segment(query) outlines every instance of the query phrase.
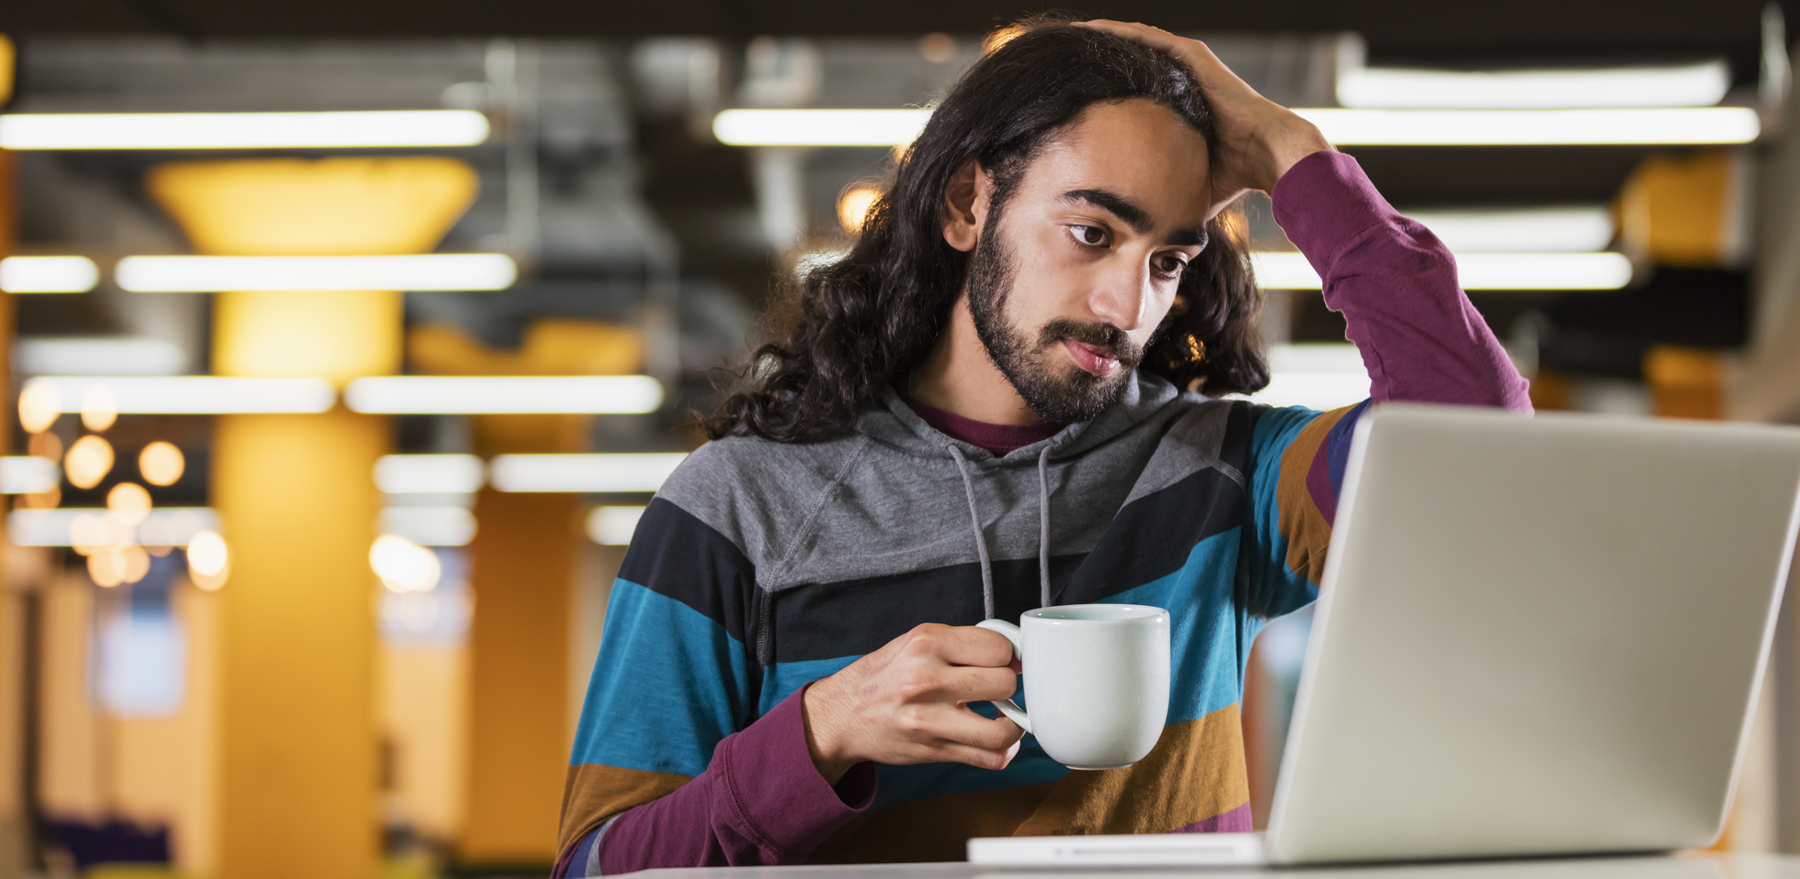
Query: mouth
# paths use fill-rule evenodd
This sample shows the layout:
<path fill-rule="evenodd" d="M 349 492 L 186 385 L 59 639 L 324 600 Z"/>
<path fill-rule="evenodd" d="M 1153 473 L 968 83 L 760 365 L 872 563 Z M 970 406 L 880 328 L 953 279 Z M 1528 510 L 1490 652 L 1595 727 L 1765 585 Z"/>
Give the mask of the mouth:
<path fill-rule="evenodd" d="M 1096 376 L 1106 376 L 1117 370 L 1120 364 L 1115 352 L 1111 347 L 1089 345 L 1065 338 L 1061 340 L 1063 345 L 1079 368 Z"/>

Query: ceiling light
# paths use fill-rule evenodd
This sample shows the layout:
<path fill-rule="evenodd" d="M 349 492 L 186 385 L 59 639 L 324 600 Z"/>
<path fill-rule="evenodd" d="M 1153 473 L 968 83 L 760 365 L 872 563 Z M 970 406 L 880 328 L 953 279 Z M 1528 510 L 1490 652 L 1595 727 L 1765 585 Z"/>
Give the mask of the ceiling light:
<path fill-rule="evenodd" d="M 1340 145 L 1461 146 L 1486 145 L 1655 145 L 1748 143 L 1760 134 L 1760 120 L 1755 110 L 1739 107 L 1703 107 L 1699 108 L 1517 110 L 1396 110 L 1296 108 L 1295 112 L 1317 125 L 1327 140 Z"/>
<path fill-rule="evenodd" d="M 89 337 L 37 338 L 25 337 L 17 340 L 14 349 L 14 363 L 18 371 L 30 375 L 178 375 L 186 365 L 186 355 L 181 347 L 163 340 L 137 337 Z"/>
<path fill-rule="evenodd" d="M 1622 288 L 1630 281 L 1632 273 L 1629 260 L 1621 254 L 1606 252 L 1591 253 L 1455 253 L 1460 285 L 1466 290 L 1603 290 Z M 1293 252 L 1257 252 L 1250 255 L 1258 286 L 1265 289 L 1311 290 L 1321 288 L 1320 278 L 1302 254 Z"/>
<path fill-rule="evenodd" d="M 485 468 L 481 459 L 475 455 L 453 454 L 426 454 L 422 455 L 386 455 L 377 460 L 374 470 L 374 482 L 383 493 L 393 494 L 466 494 L 480 490 L 485 480 Z"/>
<path fill-rule="evenodd" d="M 912 142 L 923 129 L 932 111 L 924 109 L 733 109 L 720 112 L 714 119 L 713 132 L 720 142 L 734 146 L 870 146 L 885 147 Z"/>
<path fill-rule="evenodd" d="M 0 114 L 0 148 L 20 150 L 248 149 L 474 146 L 485 142 L 490 132 L 485 115 L 469 110 L 240 113 Z"/>
<path fill-rule="evenodd" d="M 331 408 L 337 395 L 330 383 L 318 378 L 270 378 L 191 376 L 144 377 L 140 376 L 42 376 L 29 380 L 25 387 L 50 386 L 58 392 L 60 411 L 77 412 L 88 389 L 97 385 L 111 392 L 119 414 L 319 413 Z"/>
<path fill-rule="evenodd" d="M 1698 107 L 1715 105 L 1724 98 L 1731 84 L 1730 68 L 1724 60 L 1695 64 L 1587 69 L 1554 69 L 1499 71 L 1467 71 L 1391 68 L 1359 68 L 1340 72 L 1336 90 L 1339 104 L 1352 108 L 1451 108 L 1514 109 L 1652 107 Z"/>
<path fill-rule="evenodd" d="M 0 458 L 0 494 L 28 494 L 48 491 L 58 486 L 61 480 L 61 471 L 56 461 L 36 456 L 9 456 Z"/>
<path fill-rule="evenodd" d="M 380 514 L 380 530 L 383 534 L 396 536 L 422 546 L 460 546 L 468 544 L 476 534 L 476 519 L 468 509 L 455 506 L 385 507 Z"/>
<path fill-rule="evenodd" d="M 23 546 L 72 546 L 71 529 L 78 517 L 104 518 L 108 511 L 103 508 L 59 508 L 55 509 L 17 509 L 7 515 L 6 525 L 9 542 Z M 220 524 L 216 512 L 209 508 L 162 507 L 153 509 L 138 527 L 139 542 L 145 545 L 185 546 L 201 531 L 218 531 Z"/>
<path fill-rule="evenodd" d="M 586 531 L 589 538 L 595 543 L 603 545 L 629 545 L 646 507 L 642 506 L 599 506 L 592 509 L 586 521 Z"/>
<path fill-rule="evenodd" d="M 1519 145 L 1716 144 L 1753 142 L 1760 133 L 1760 121 L 1755 110 L 1739 107 L 1515 110 L 1461 110 L 1297 108 L 1295 112 L 1318 125 L 1328 140 L 1341 145 Z M 738 109 L 723 111 L 714 119 L 714 134 L 724 143 L 737 146 L 892 146 L 912 142 L 929 118 L 929 110 Z"/>
<path fill-rule="evenodd" d="M 464 291 L 506 289 L 517 280 L 516 263 L 502 253 L 367 256 L 132 256 L 121 259 L 114 273 L 119 287 L 134 293 L 293 290 L 307 291 L 342 290 Z"/>
<path fill-rule="evenodd" d="M 1359 352 L 1353 344 L 1322 344 L 1276 345 L 1269 349 L 1270 383 L 1263 389 L 1248 398 L 1254 402 L 1277 407 L 1299 406 L 1322 411 L 1356 404 L 1369 397 L 1371 384 Z"/>
<path fill-rule="evenodd" d="M 0 260 L 0 291 L 17 294 L 34 293 L 82 293 L 94 289 L 99 279 L 99 269 L 91 259 L 79 256 L 12 256 Z"/>
<path fill-rule="evenodd" d="M 1604 205 L 1534 208 L 1512 208 L 1473 210 L 1446 210 L 1402 211 L 1405 215 L 1430 229 L 1448 248 L 1457 253 L 1496 252 L 1500 253 L 1573 252 L 1602 251 L 1612 243 L 1615 229 L 1611 211 Z"/>
<path fill-rule="evenodd" d="M 344 393 L 347 406 L 357 412 L 399 414 L 506 414 L 551 413 L 595 414 L 643 413 L 655 411 L 664 400 L 661 384 L 649 376 L 469 377 L 393 376 L 361 378 L 351 382 Z"/>
<path fill-rule="evenodd" d="M 597 453 L 593 454 L 530 454 L 497 456 L 490 462 L 489 481 L 497 490 L 508 492 L 582 492 L 605 493 L 655 492 L 685 457 L 687 453 Z"/>

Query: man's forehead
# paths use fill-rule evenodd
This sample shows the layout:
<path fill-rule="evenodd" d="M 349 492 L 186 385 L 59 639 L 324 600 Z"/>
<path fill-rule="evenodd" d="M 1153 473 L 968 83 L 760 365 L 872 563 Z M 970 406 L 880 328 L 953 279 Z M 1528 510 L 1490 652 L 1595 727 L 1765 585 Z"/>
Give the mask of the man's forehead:
<path fill-rule="evenodd" d="M 1045 144 L 1027 171 L 1025 184 L 1036 196 L 1065 202 L 1082 201 L 1109 210 L 1140 232 L 1203 224 L 1210 207 L 1211 186 L 1204 138 L 1181 123 L 1173 113 L 1150 104 L 1151 109 L 1167 115 L 1167 120 L 1154 119 L 1154 114 L 1136 113 L 1119 120 L 1120 114 L 1091 113 Z"/>

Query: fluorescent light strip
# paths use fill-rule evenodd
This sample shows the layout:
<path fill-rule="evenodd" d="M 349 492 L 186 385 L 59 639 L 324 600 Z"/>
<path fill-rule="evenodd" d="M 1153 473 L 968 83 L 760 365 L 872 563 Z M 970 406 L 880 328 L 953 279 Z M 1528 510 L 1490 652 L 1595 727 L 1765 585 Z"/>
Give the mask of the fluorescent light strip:
<path fill-rule="evenodd" d="M 1341 71 L 1336 88 L 1338 102 L 1348 108 L 1428 108 L 1503 109 L 1690 107 L 1712 106 L 1724 98 L 1730 86 L 1730 68 L 1724 60 L 1696 64 L 1588 69 L 1550 69 L 1502 71 L 1463 71 L 1395 68 L 1364 68 Z"/>
<path fill-rule="evenodd" d="M 422 546 L 461 546 L 471 542 L 477 531 L 477 521 L 468 509 L 454 506 L 433 507 L 386 507 L 381 512 L 379 526 L 381 533 L 398 536 Z"/>
<path fill-rule="evenodd" d="M 479 490 L 485 482 L 485 467 L 479 456 L 463 454 L 419 454 L 415 455 L 386 455 L 377 460 L 373 473 L 375 483 L 381 491 L 390 494 L 467 494 Z"/>
<path fill-rule="evenodd" d="M 1729 144 L 1753 142 L 1760 133 L 1760 119 L 1754 110 L 1738 107 L 1705 107 L 1701 108 L 1519 110 L 1393 110 L 1296 108 L 1295 112 L 1317 125 L 1328 141 L 1342 145 L 1447 146 L 1506 145 L 1624 145 Z"/>
<path fill-rule="evenodd" d="M 717 139 L 728 146 L 890 146 L 912 142 L 924 128 L 931 111 L 926 109 L 734 109 L 720 112 L 714 119 L 713 130 Z"/>
<path fill-rule="evenodd" d="M 77 517 L 83 515 L 103 517 L 109 513 L 105 508 L 59 508 L 55 509 L 19 509 L 7 514 L 7 535 L 11 543 L 22 546 L 72 546 L 71 527 Z M 164 507 L 151 510 L 145 520 L 136 527 L 136 538 L 147 545 L 185 546 L 197 532 L 204 530 L 216 532 L 220 530 L 220 519 L 213 509 L 201 507 L 187 508 Z"/>
<path fill-rule="evenodd" d="M 590 540 L 600 545 L 628 545 L 646 508 L 642 506 L 599 506 L 592 510 L 586 520 L 586 531 Z"/>
<path fill-rule="evenodd" d="M 610 493 L 655 492 L 686 457 L 686 453 L 615 453 L 611 454 L 549 454 L 496 456 L 489 464 L 489 482 L 498 490 L 508 492 L 557 492 Z"/>
<path fill-rule="evenodd" d="M 1359 351 L 1354 344 L 1289 344 L 1272 346 L 1269 351 L 1271 378 L 1269 386 L 1248 398 L 1254 402 L 1277 407 L 1300 406 L 1317 410 L 1328 410 L 1356 404 L 1369 397 L 1371 383 Z"/>
<path fill-rule="evenodd" d="M 91 259 L 79 256 L 12 256 L 0 260 L 0 291 L 18 294 L 41 293 L 84 293 L 96 288 L 99 278 L 99 269 Z"/>
<path fill-rule="evenodd" d="M 0 458 L 0 494 L 25 494 L 47 491 L 58 486 L 61 480 L 61 471 L 56 461 L 36 456 L 9 456 Z"/>
<path fill-rule="evenodd" d="M 1426 226 L 1452 251 L 1460 254 L 1482 252 L 1518 253 L 1583 252 L 1602 251 L 1612 243 L 1615 232 L 1611 211 L 1605 205 L 1475 210 L 1445 210 L 1401 211 L 1408 217 Z"/>
<path fill-rule="evenodd" d="M 41 338 L 22 337 L 14 345 L 14 363 L 19 372 L 30 375 L 178 375 L 186 366 L 186 355 L 179 346 L 159 339 L 132 337 L 93 337 Z"/>
<path fill-rule="evenodd" d="M 621 414 L 654 412 L 662 403 L 664 394 L 659 382 L 647 376 L 477 377 L 397 376 L 361 378 L 351 382 L 344 393 L 347 406 L 355 412 L 400 414 L 521 414 L 534 413 Z"/>
<path fill-rule="evenodd" d="M 370 256 L 271 256 L 249 257 L 201 256 L 130 256 L 119 261 L 114 277 L 121 288 L 134 293 L 293 290 L 369 290 L 448 291 L 495 290 L 510 288 L 518 276 L 515 262 L 503 253 Z"/>
<path fill-rule="evenodd" d="M 491 128 L 484 114 L 468 110 L 249 113 L 0 114 L 0 148 L 20 150 L 257 149 L 306 148 L 431 147 L 473 146 L 486 142 Z"/>
<path fill-rule="evenodd" d="M 1595 253 L 1460 253 L 1455 255 L 1460 285 L 1467 290 L 1604 290 L 1621 288 L 1631 280 L 1631 265 L 1627 258 L 1618 253 L 1599 252 Z M 1322 281 L 1302 254 L 1291 252 L 1257 252 L 1250 255 L 1258 284 L 1262 289 L 1319 290 Z"/>
<path fill-rule="evenodd" d="M 117 412 L 124 414 L 227 414 L 250 413 L 318 413 L 331 409 L 337 395 L 330 383 L 318 378 L 268 378 L 189 376 L 144 377 L 140 376 L 85 377 L 81 376 L 40 376 L 27 383 L 49 383 L 58 390 L 63 412 L 79 412 L 85 392 L 90 386 L 101 385 L 117 399 Z"/>
<path fill-rule="evenodd" d="M 1739 107 L 1703 107 L 1695 108 L 1513 110 L 1395 110 L 1295 108 L 1295 112 L 1318 125 L 1328 140 L 1341 145 L 1659 145 L 1747 143 L 1760 135 L 1760 120 L 1755 110 Z M 715 116 L 714 133 L 722 143 L 737 146 L 891 146 L 911 142 L 923 128 L 930 110 L 733 109 Z"/>

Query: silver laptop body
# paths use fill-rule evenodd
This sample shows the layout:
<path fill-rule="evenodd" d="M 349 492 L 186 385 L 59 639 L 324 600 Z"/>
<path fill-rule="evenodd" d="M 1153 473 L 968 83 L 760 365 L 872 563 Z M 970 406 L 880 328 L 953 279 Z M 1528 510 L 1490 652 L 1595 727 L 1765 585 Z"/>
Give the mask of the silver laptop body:
<path fill-rule="evenodd" d="M 1357 428 L 1267 834 L 1243 834 L 975 839 L 968 844 L 971 862 L 1001 864 L 1230 864 L 1347 862 L 1670 850 L 1710 844 L 1722 830 L 1800 524 L 1800 428 L 1551 414 L 1525 418 L 1495 411 L 1391 404 L 1375 408 Z"/>

